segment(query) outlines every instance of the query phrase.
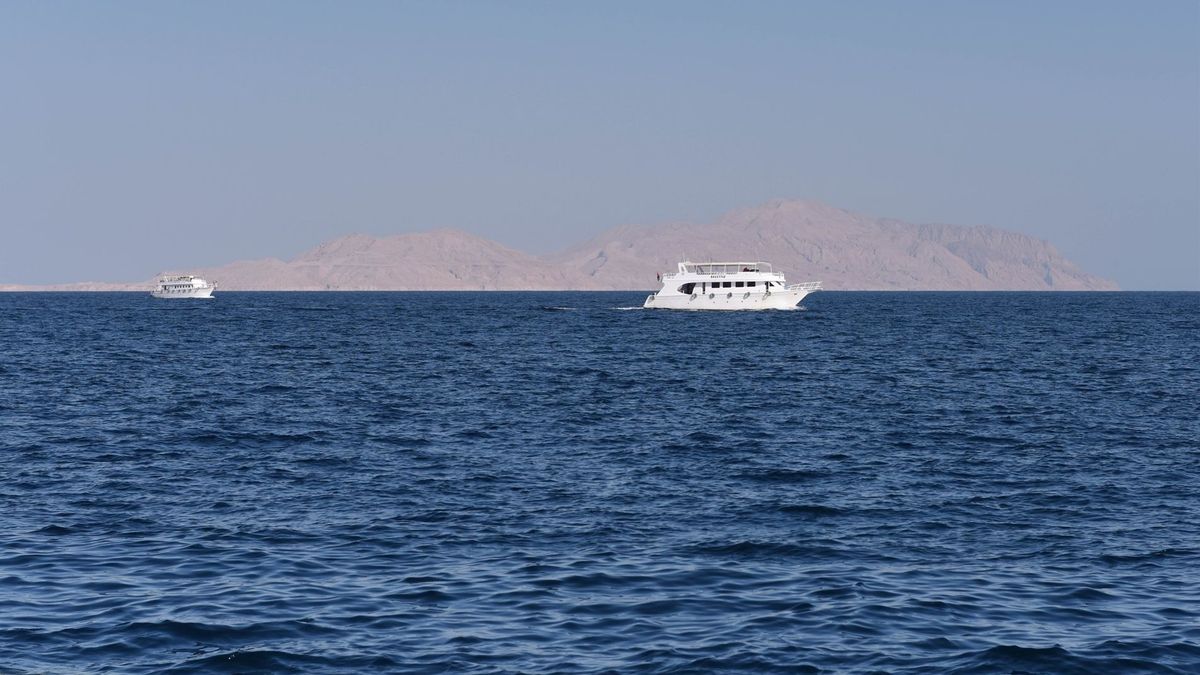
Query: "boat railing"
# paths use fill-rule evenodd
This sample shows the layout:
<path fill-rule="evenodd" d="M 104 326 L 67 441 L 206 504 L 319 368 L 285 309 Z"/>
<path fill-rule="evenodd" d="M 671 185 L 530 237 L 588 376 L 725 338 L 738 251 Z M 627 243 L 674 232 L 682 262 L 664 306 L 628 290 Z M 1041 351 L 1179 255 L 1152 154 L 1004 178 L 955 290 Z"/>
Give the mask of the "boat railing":
<path fill-rule="evenodd" d="M 786 291 L 804 291 L 809 292 L 821 290 L 821 282 L 817 281 L 812 282 L 805 282 L 786 286 Z"/>
<path fill-rule="evenodd" d="M 693 278 L 699 277 L 706 278 L 721 278 L 732 277 L 741 274 L 756 274 L 755 279 L 766 277 L 772 279 L 784 280 L 784 274 L 781 272 L 716 272 L 712 273 L 704 272 L 692 272 L 682 273 L 674 272 L 661 274 L 661 280 L 666 281 L 672 280 L 684 277 Z"/>

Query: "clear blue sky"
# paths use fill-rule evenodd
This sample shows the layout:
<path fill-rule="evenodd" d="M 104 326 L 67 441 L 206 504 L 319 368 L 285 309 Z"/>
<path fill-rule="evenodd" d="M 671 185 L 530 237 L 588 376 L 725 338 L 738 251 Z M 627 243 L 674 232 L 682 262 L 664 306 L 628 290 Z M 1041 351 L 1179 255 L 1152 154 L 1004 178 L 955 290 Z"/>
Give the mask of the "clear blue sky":
<path fill-rule="evenodd" d="M 12 0 L 0 5 L 0 283 L 144 279 L 159 270 L 270 256 L 289 257 L 330 237 L 356 231 L 383 234 L 455 226 L 534 253 L 556 250 L 616 224 L 711 220 L 727 210 L 779 197 L 815 198 L 851 210 L 912 221 L 994 225 L 1044 237 L 1087 270 L 1134 289 L 1200 289 L 1200 4 L 1193 2 L 900 1 L 756 2 L 49 2 Z"/>

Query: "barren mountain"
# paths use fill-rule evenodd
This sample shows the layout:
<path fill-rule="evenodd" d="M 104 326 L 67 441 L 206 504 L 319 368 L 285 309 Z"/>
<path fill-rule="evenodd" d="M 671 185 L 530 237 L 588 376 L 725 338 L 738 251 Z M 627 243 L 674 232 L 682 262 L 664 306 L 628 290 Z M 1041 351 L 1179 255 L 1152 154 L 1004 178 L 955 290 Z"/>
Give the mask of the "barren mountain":
<path fill-rule="evenodd" d="M 792 281 L 819 280 L 830 290 L 1113 290 L 1115 283 L 1083 272 L 1045 241 L 1014 232 L 979 226 L 912 224 L 890 219 L 876 219 L 815 202 L 778 200 L 756 207 L 733 211 L 712 224 L 625 225 L 611 228 L 588 242 L 553 256 L 535 257 L 464 232 L 445 230 L 381 237 L 358 234 L 331 240 L 289 261 L 268 258 L 188 271 L 219 283 L 223 290 L 628 290 L 656 288 L 655 273 L 674 269 L 678 260 L 767 260 Z M 153 282 L 138 284 L 85 283 L 39 288 L 49 290 L 144 290 Z M 30 287 L 0 286 L 0 290 L 19 290 Z"/>
<path fill-rule="evenodd" d="M 821 280 L 828 289 L 900 290 L 1116 290 L 1115 283 L 1085 273 L 1063 257 L 1047 242 L 1014 232 L 979 226 L 917 225 L 889 219 L 876 219 L 815 202 L 777 200 L 761 206 L 733 211 L 711 225 L 618 226 L 581 245 L 551 259 L 584 274 L 600 288 L 646 288 L 652 286 L 655 271 L 670 269 L 684 256 L 692 260 L 767 260 L 794 281 Z"/>
<path fill-rule="evenodd" d="M 199 270 L 196 274 L 217 281 L 221 287 L 230 290 L 527 290 L 572 287 L 571 280 L 562 268 L 480 237 L 454 230 L 438 230 L 429 232 L 380 237 L 358 234 L 343 237 L 326 242 L 288 262 L 273 259 L 233 263 L 222 267 Z"/>

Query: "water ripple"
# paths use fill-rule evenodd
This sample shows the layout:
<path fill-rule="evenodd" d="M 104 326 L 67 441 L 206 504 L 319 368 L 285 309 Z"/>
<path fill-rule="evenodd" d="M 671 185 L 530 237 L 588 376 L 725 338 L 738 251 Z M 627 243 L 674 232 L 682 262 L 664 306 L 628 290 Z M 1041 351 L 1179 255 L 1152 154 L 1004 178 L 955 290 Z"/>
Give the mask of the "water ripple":
<path fill-rule="evenodd" d="M 17 673 L 400 672 L 899 672 L 1191 673 L 1200 670 L 1200 410 L 1200 297 L 1196 294 L 819 294 L 797 312 L 711 314 L 633 311 L 641 295 L 615 293 L 429 293 L 311 294 L 227 293 L 210 303 L 156 303 L 139 294 L 0 294 L 0 671 Z"/>

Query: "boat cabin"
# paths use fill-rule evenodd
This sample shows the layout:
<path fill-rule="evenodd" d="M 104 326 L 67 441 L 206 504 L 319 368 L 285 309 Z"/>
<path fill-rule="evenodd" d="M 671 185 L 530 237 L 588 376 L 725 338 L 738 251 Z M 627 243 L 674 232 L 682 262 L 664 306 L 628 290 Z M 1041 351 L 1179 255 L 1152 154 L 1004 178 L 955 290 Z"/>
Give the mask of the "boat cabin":
<path fill-rule="evenodd" d="M 717 293 L 767 293 L 782 289 L 785 285 L 784 274 L 773 272 L 770 263 L 759 261 L 744 261 L 740 262 L 678 262 L 678 273 L 662 275 L 664 290 L 671 289 L 682 295 Z"/>
<path fill-rule="evenodd" d="M 679 272 L 706 275 L 718 274 L 722 275 L 749 272 L 761 272 L 772 273 L 771 263 L 756 261 L 754 262 L 712 262 L 704 263 L 682 262 L 678 263 Z"/>
<path fill-rule="evenodd" d="M 786 309 L 795 307 L 807 294 L 820 289 L 819 281 L 787 285 L 784 274 L 774 271 L 770 263 L 758 261 L 704 262 L 678 262 L 677 272 L 659 274 L 662 288 L 649 296 L 643 306 L 680 309 Z"/>

